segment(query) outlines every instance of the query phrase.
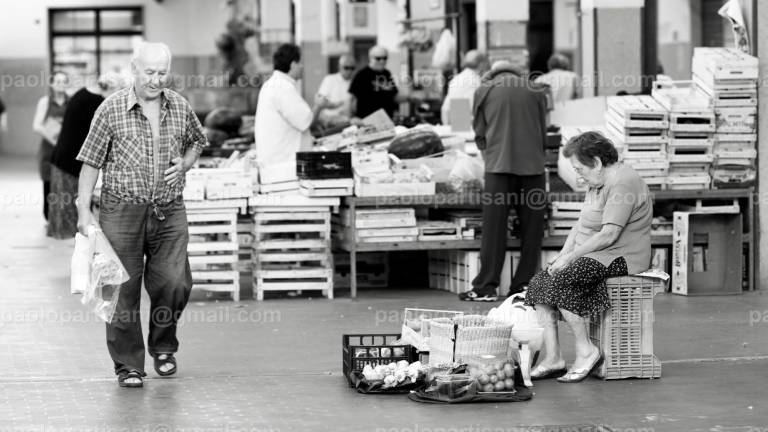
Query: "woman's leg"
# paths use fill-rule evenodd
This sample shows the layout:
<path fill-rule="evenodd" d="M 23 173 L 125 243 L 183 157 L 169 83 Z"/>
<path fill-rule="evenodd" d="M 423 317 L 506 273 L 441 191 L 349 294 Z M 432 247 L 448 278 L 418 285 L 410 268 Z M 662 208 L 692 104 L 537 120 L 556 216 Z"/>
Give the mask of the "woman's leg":
<path fill-rule="evenodd" d="M 562 315 L 573 331 L 575 339 L 575 346 L 576 356 L 571 369 L 573 370 L 586 368 L 591 366 L 599 354 L 599 349 L 590 341 L 588 330 L 589 318 L 585 318 L 566 310 L 561 310 Z"/>
<path fill-rule="evenodd" d="M 546 369 L 560 369 L 564 367 L 565 363 L 563 360 L 560 348 L 559 340 L 557 310 L 548 305 L 538 304 L 534 306 L 538 312 L 544 326 L 543 339 L 544 357 L 539 360 L 538 365 Z"/>

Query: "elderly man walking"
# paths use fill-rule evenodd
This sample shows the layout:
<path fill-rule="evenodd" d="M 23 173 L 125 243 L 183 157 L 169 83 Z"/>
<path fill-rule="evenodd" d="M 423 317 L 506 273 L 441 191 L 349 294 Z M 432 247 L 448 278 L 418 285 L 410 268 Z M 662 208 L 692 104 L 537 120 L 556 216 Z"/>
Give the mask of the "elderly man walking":
<path fill-rule="evenodd" d="M 106 327 L 108 349 L 121 387 L 143 387 L 145 349 L 140 318 L 140 303 L 142 280 L 151 300 L 148 342 L 149 353 L 154 357 L 154 369 L 161 376 L 173 375 L 177 370 L 175 355 L 179 347 L 177 336 L 177 322 L 188 301 L 192 283 L 187 251 L 189 235 L 185 208 L 182 196 L 186 171 L 190 169 L 207 143 L 202 127 L 190 105 L 182 96 L 166 87 L 170 77 L 171 53 L 164 43 L 143 43 L 137 47 L 131 62 L 133 85 L 112 95 L 100 105 L 91 124 L 90 130 L 77 159 L 83 162 L 78 187 L 78 230 L 85 234 L 89 225 L 96 223 L 89 207 L 99 170 L 103 173 L 103 189 L 100 199 L 99 225 L 131 277 L 121 288 L 113 320 Z"/>

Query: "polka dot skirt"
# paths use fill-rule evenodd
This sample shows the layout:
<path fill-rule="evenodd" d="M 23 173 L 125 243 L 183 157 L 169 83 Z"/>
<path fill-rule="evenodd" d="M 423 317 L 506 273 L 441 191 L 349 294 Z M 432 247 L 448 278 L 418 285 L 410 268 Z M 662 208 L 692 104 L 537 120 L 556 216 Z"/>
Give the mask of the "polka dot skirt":
<path fill-rule="evenodd" d="M 529 305 L 542 304 L 569 311 L 583 317 L 588 317 L 596 315 L 610 308 L 610 304 L 605 279 L 609 277 L 624 276 L 628 274 L 627 263 L 623 257 L 616 258 L 608 267 L 591 258 L 583 257 L 578 259 L 553 276 L 549 275 L 546 270 L 540 272 L 531 279 L 527 293 L 525 304 Z"/>

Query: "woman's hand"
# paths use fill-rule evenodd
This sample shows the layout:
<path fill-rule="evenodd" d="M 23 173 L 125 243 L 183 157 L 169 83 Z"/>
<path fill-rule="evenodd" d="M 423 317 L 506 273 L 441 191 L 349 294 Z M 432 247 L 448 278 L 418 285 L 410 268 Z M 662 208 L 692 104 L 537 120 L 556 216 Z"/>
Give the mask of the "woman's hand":
<path fill-rule="evenodd" d="M 566 253 L 560 255 L 555 259 L 553 263 L 550 264 L 547 270 L 550 275 L 553 276 L 557 273 L 562 270 L 569 265 L 574 261 L 574 256 L 570 253 Z"/>

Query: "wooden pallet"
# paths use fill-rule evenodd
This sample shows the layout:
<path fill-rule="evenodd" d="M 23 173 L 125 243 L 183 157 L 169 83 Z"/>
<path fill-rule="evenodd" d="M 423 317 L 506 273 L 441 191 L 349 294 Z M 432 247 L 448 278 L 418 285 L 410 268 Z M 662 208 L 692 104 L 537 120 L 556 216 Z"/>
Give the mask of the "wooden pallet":
<path fill-rule="evenodd" d="M 670 113 L 670 130 L 677 132 L 715 132 L 716 128 L 716 122 L 715 115 L 713 111 L 705 112 L 683 113 L 676 112 Z"/>
<path fill-rule="evenodd" d="M 551 215 L 552 219 L 578 219 L 584 204 L 581 202 L 579 202 L 552 201 L 550 205 L 551 211 Z"/>
<path fill-rule="evenodd" d="M 188 212 L 187 217 L 189 224 L 190 241 L 188 247 L 189 262 L 192 270 L 193 289 L 209 292 L 230 292 L 234 301 L 239 301 L 240 295 L 239 273 L 237 270 L 239 249 L 237 227 L 237 210 L 231 208 L 228 213 L 222 212 L 207 212 L 194 211 Z"/>
<path fill-rule="evenodd" d="M 607 107 L 606 116 L 608 123 L 612 123 L 618 127 L 628 129 L 665 129 L 669 127 L 669 120 L 667 110 L 650 96 L 612 96 L 607 98 Z"/>
<path fill-rule="evenodd" d="M 282 270 L 268 270 L 256 268 L 254 271 L 254 281 L 253 286 L 257 301 L 263 301 L 265 292 L 270 291 L 298 291 L 319 290 L 329 299 L 333 299 L 333 268 L 294 268 Z"/>
<path fill-rule="evenodd" d="M 263 301 L 265 291 L 288 291 L 321 290 L 326 297 L 333 298 L 333 259 L 331 251 L 331 212 L 326 208 L 321 211 L 306 211 L 299 209 L 288 212 L 277 211 L 273 208 L 268 211 L 256 211 L 253 215 L 253 232 L 255 240 L 253 250 L 253 279 L 254 295 L 258 301 Z"/>

